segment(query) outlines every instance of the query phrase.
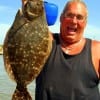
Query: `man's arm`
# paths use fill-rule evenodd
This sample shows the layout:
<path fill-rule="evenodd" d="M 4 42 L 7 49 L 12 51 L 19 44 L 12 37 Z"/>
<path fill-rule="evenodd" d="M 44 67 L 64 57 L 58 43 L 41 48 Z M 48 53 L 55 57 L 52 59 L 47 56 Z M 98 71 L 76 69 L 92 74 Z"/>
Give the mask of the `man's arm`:
<path fill-rule="evenodd" d="M 93 64 L 95 68 L 97 74 L 100 79 L 100 41 L 93 40 L 92 43 L 92 58 Z"/>

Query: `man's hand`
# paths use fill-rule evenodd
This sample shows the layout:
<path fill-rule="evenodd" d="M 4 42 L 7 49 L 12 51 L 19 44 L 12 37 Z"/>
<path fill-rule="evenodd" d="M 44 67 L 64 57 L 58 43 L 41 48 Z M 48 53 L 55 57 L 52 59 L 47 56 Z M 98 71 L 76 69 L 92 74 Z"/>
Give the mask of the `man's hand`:
<path fill-rule="evenodd" d="M 28 0 L 22 0 L 22 9 L 24 9 L 24 5 L 26 4 Z"/>

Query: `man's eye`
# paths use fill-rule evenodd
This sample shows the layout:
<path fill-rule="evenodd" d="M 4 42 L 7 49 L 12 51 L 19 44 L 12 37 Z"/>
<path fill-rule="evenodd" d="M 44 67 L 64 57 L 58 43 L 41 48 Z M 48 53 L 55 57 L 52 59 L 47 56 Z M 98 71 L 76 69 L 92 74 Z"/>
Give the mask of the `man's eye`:
<path fill-rule="evenodd" d="M 81 15 L 77 15 L 77 19 L 79 20 L 83 20 L 85 18 Z"/>
<path fill-rule="evenodd" d="M 64 17 L 69 18 L 73 18 L 75 16 L 72 14 L 66 14 L 66 16 Z"/>
<path fill-rule="evenodd" d="M 74 19 L 76 16 L 76 18 L 78 21 L 82 21 L 86 19 L 85 18 L 83 15 L 77 14 L 77 15 L 70 13 L 68 13 L 64 15 L 65 18 Z"/>

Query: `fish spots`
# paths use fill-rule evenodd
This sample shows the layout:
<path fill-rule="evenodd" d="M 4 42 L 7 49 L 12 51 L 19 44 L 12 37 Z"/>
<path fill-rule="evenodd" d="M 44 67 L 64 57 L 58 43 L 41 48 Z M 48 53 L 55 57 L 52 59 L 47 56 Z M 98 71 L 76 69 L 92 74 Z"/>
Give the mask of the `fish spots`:
<path fill-rule="evenodd" d="M 27 3 L 27 4 L 23 10 L 25 12 L 21 13 L 23 12 L 19 10 L 17 14 L 16 15 L 14 22 L 12 26 L 9 30 L 5 38 L 4 45 L 4 60 L 5 68 L 9 76 L 16 82 L 17 86 L 15 91 L 12 97 L 12 100 L 32 100 L 31 96 L 30 95 L 27 90 L 27 84 L 31 83 L 39 74 L 44 66 L 50 54 L 52 47 L 52 42 L 50 39 L 49 30 L 48 32 L 48 27 L 45 16 L 45 12 L 43 8 L 43 1 L 41 0 L 29 0 Z M 23 14 L 25 15 L 22 15 Z"/>

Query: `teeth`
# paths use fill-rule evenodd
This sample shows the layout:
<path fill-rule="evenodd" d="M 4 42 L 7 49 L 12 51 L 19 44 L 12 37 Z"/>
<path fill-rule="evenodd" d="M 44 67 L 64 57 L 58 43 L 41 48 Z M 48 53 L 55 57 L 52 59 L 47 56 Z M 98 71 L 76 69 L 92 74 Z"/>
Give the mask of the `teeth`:
<path fill-rule="evenodd" d="M 76 32 L 77 29 L 75 28 L 71 28 L 69 27 L 67 28 L 69 31 Z"/>
<path fill-rule="evenodd" d="M 78 29 L 75 29 L 75 33 L 77 30 Z"/>

